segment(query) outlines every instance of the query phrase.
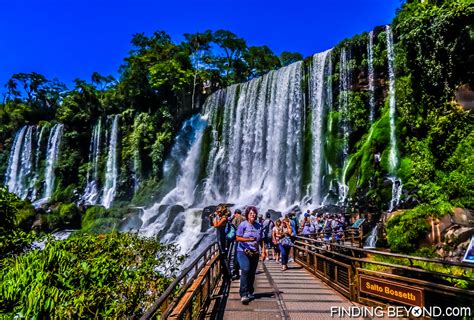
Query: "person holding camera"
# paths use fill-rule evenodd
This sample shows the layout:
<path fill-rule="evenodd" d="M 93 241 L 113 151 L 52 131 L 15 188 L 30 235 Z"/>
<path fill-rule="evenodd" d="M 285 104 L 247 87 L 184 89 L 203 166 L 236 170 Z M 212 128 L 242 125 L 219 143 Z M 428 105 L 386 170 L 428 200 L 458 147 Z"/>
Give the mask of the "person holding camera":
<path fill-rule="evenodd" d="M 220 246 L 221 252 L 225 255 L 227 251 L 226 227 L 228 220 L 228 215 L 229 217 L 228 210 L 224 205 L 218 205 L 212 217 L 212 225 L 216 230 L 217 239 Z"/>
<path fill-rule="evenodd" d="M 236 234 L 236 241 L 238 242 L 237 251 L 237 257 L 240 267 L 241 273 L 239 294 L 240 293 L 242 304 L 247 304 L 254 299 L 254 282 L 260 254 L 259 249 L 259 245 L 262 241 L 263 232 L 262 225 L 256 221 L 258 213 L 257 207 L 252 206 L 246 207 L 246 220 L 239 224 Z"/>

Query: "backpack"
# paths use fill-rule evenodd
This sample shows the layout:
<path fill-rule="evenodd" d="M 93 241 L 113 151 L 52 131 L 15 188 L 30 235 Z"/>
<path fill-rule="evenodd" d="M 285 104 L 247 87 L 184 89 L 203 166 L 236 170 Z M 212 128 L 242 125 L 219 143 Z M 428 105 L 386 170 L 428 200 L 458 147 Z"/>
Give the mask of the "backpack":
<path fill-rule="evenodd" d="M 226 232 L 226 238 L 230 241 L 234 241 L 236 237 L 236 229 L 234 225 L 230 223 L 228 223 L 227 226 L 228 230 Z"/>
<path fill-rule="evenodd" d="M 272 236 L 272 231 L 274 226 L 274 222 L 272 220 L 268 219 L 266 219 L 263 223 L 262 233 L 265 238 L 271 238 Z"/>

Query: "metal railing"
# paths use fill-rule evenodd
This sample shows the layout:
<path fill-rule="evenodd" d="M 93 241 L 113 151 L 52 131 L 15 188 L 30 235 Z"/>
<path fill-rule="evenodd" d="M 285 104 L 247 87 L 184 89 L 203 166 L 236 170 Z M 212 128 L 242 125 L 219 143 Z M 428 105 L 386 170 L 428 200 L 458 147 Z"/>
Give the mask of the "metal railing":
<path fill-rule="evenodd" d="M 349 228 L 342 231 L 331 231 L 325 232 L 323 231 L 311 233 L 308 237 L 312 239 L 318 240 L 326 242 L 333 243 L 347 244 L 361 248 L 363 247 L 364 236 L 363 232 L 361 228 L 353 229 L 354 228 Z"/>
<path fill-rule="evenodd" d="M 440 306 L 447 303 L 450 307 L 457 304 L 462 306 L 469 305 L 474 305 L 474 290 L 458 288 L 452 283 L 474 283 L 473 272 L 474 266 L 466 263 L 460 263 L 436 259 L 409 256 L 372 250 L 368 250 L 307 237 L 297 237 L 294 247 L 295 253 L 295 260 L 308 270 L 330 286 L 350 299 L 365 304 L 381 305 L 393 303 L 381 297 L 376 297 L 361 292 L 359 282 L 361 275 L 370 276 L 403 285 L 421 288 L 425 305 L 435 305 Z M 441 271 L 446 267 L 457 267 L 460 274 L 455 275 Z M 426 270 L 426 267 L 442 270 Z M 407 261 L 407 265 L 402 264 L 403 261 Z M 456 296 L 456 300 L 451 299 Z"/>
<path fill-rule="evenodd" d="M 213 243 L 206 248 L 181 274 L 165 291 L 146 312 L 141 318 L 142 320 L 149 319 L 201 319 L 207 311 L 214 293 L 220 286 L 223 279 L 222 264 L 223 260 L 217 243 Z"/>

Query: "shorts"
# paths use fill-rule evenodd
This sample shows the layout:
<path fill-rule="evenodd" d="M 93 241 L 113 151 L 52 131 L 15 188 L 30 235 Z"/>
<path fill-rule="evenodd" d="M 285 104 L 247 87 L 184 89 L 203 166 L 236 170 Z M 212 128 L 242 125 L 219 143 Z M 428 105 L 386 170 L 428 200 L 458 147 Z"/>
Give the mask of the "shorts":
<path fill-rule="evenodd" d="M 265 248 L 270 249 L 273 247 L 272 238 L 268 237 L 264 237 L 263 240 Z"/>

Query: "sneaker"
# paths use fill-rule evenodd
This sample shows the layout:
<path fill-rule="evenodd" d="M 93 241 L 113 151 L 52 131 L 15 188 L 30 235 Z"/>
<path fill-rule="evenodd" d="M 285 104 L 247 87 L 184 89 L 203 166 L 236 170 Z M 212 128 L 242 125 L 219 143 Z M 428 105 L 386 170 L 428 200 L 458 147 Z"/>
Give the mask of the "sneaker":
<path fill-rule="evenodd" d="M 288 261 L 289 262 L 294 262 L 294 259 L 293 258 L 289 258 Z"/>
<path fill-rule="evenodd" d="M 233 275 L 231 279 L 233 280 L 231 281 L 234 281 L 240 279 L 240 276 L 238 275 Z"/>
<path fill-rule="evenodd" d="M 250 300 L 254 300 L 255 298 L 256 297 L 252 294 L 248 294 L 247 296 Z"/>
<path fill-rule="evenodd" d="M 241 303 L 245 305 L 246 305 L 250 302 L 250 298 L 247 296 L 245 296 L 241 298 Z"/>

